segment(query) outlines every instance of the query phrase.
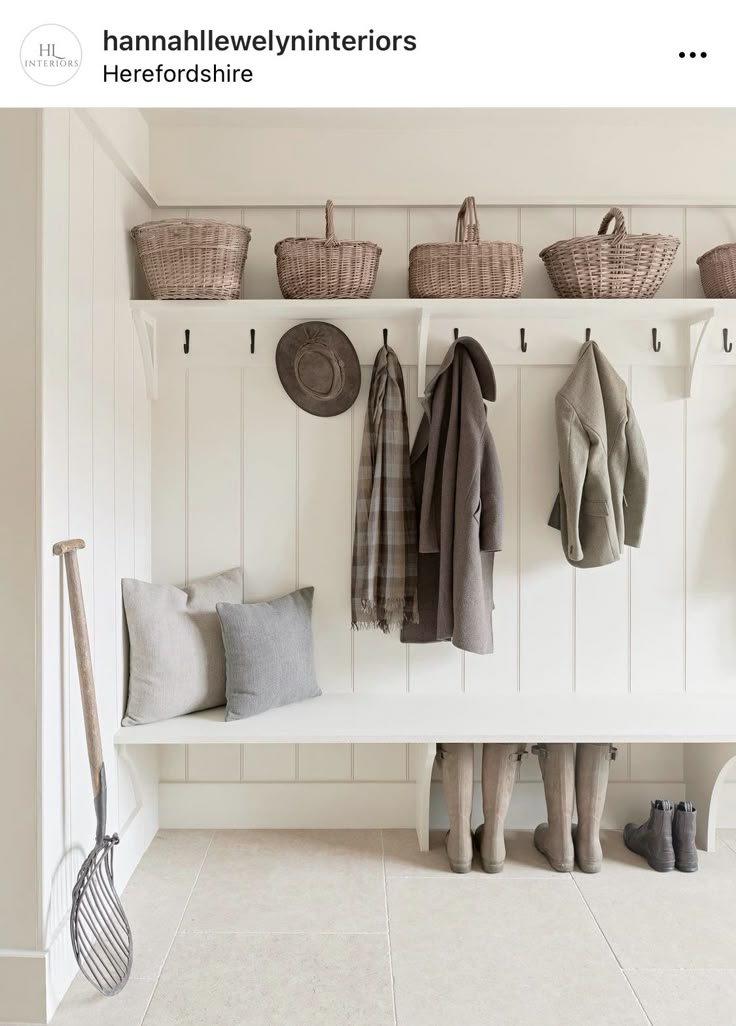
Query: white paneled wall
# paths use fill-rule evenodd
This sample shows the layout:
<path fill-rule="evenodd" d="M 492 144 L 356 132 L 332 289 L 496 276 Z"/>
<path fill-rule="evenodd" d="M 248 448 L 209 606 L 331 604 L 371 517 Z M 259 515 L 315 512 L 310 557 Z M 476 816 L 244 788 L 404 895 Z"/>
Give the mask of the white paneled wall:
<path fill-rule="evenodd" d="M 683 369 L 622 366 L 647 441 L 652 470 L 651 503 L 644 547 L 603 571 L 576 571 L 564 561 L 557 533 L 545 526 L 558 482 L 552 399 L 571 369 L 563 366 L 498 367 L 498 400 L 488 411 L 504 473 L 506 537 L 496 570 L 496 653 L 489 658 L 463 654 L 449 645 L 402 646 L 396 636 L 350 631 L 349 585 L 354 492 L 370 370 L 367 366 L 359 399 L 349 413 L 323 421 L 298 410 L 283 392 L 274 368 L 225 359 L 213 337 L 210 358 L 187 365 L 162 346 L 159 399 L 153 404 L 153 580 L 179 583 L 241 563 L 245 571 L 245 600 L 267 598 L 308 583 L 315 586 L 315 630 L 319 677 L 324 690 L 448 692 L 493 690 L 563 693 L 675 692 L 731 689 L 736 643 L 730 630 L 736 601 L 724 582 L 736 579 L 736 538 L 728 529 L 736 513 L 736 496 L 728 472 L 736 406 L 736 375 L 728 372 L 709 376 L 709 400 L 685 404 Z M 404 782 L 411 778 L 410 760 L 404 747 L 376 745 L 229 750 L 225 747 L 167 750 L 162 763 L 167 782 Z M 383 248 L 376 296 L 405 296 L 408 250 L 415 243 L 452 237 L 454 208 L 361 208 L 337 210 L 338 235 L 376 240 Z M 555 239 L 597 230 L 604 209 L 583 207 L 481 207 L 481 235 L 517 239 L 525 248 L 525 296 L 549 296 L 550 288 L 538 251 Z M 706 248 L 736 236 L 736 208 L 632 208 L 625 211 L 631 231 L 670 231 L 684 241 L 661 295 L 701 295 L 694 260 Z M 244 210 L 157 210 L 154 215 L 223 216 L 253 228 L 253 237 L 245 274 L 245 295 L 254 299 L 279 296 L 272 245 L 282 236 L 323 231 L 321 208 L 256 208 Z M 676 746 L 623 747 L 613 772 L 616 810 L 638 809 L 651 788 L 678 795 L 682 779 L 682 751 Z M 419 422 L 415 366 L 405 368 L 411 435 Z M 538 781 L 538 770 L 531 759 L 522 763 L 521 780 Z M 516 821 L 537 813 L 526 801 Z M 195 345 L 206 348 L 209 339 L 199 330 Z M 193 808 L 202 791 L 192 787 Z"/>
<path fill-rule="evenodd" d="M 42 141 L 44 160 L 43 192 L 42 467 L 41 578 L 42 667 L 41 711 L 42 723 L 42 946 L 50 951 L 49 1008 L 53 1007 L 67 987 L 74 966 L 68 939 L 68 912 L 71 888 L 82 860 L 93 843 L 95 822 L 74 654 L 61 561 L 52 555 L 52 543 L 67 537 L 84 537 L 87 547 L 79 556 L 93 658 L 108 784 L 108 826 L 124 837 L 116 863 L 121 883 L 144 851 L 156 822 L 156 792 L 144 793 L 145 773 L 135 785 L 110 742 L 121 717 L 127 672 L 126 638 L 122 618 L 120 579 L 124 576 L 148 577 L 150 570 L 150 408 L 129 312 L 129 300 L 140 285 L 127 229 L 150 216 L 149 210 L 73 111 L 55 110 L 43 113 Z"/>

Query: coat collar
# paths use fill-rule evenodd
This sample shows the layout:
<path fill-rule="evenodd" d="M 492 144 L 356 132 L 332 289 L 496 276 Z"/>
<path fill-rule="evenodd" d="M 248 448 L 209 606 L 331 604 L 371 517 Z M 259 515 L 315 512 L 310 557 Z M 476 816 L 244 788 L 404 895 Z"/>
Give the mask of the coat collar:
<path fill-rule="evenodd" d="M 425 394 L 425 404 L 430 403 L 432 394 L 441 378 L 451 367 L 459 350 L 464 350 L 470 359 L 479 384 L 483 399 L 489 402 L 496 401 L 496 382 L 493 368 L 487 355 L 479 342 L 471 337 L 462 336 L 455 340 L 448 350 L 440 367 L 427 386 Z"/>

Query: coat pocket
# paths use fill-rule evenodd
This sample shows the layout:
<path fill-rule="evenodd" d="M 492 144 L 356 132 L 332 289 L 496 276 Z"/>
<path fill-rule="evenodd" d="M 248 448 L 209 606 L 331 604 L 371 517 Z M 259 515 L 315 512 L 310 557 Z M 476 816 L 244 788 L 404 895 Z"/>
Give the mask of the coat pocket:
<path fill-rule="evenodd" d="M 607 517 L 609 514 L 609 506 L 607 500 L 584 500 L 581 504 L 581 513 L 586 515 L 600 517 Z"/>

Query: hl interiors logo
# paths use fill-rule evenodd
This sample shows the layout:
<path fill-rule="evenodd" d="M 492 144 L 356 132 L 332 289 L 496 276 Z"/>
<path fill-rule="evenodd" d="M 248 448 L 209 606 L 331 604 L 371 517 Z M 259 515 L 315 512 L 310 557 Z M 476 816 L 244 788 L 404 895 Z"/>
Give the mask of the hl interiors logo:
<path fill-rule="evenodd" d="M 80 42 L 74 33 L 64 26 L 56 24 L 44 24 L 30 31 L 23 40 L 20 51 L 20 61 L 24 71 L 33 81 L 46 86 L 54 86 L 66 83 L 77 73 L 81 64 L 82 52 Z"/>

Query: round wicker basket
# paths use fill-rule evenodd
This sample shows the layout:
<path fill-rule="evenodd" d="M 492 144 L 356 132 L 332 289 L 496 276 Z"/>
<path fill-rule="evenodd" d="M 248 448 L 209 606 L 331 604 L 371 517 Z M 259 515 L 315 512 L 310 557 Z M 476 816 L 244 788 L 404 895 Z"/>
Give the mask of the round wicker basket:
<path fill-rule="evenodd" d="M 514 242 L 481 241 L 475 198 L 467 196 L 458 212 L 454 242 L 421 244 L 414 246 L 410 252 L 409 273 L 409 296 L 414 298 L 517 298 L 521 291 L 523 276 L 522 247 Z"/>
<path fill-rule="evenodd" d="M 667 235 L 630 235 L 626 232 L 624 216 L 620 208 L 611 208 L 603 219 L 597 235 L 564 240 L 547 247 L 540 254 L 557 295 L 564 298 L 647 298 L 655 295 L 671 266 L 680 243 L 677 238 Z M 615 221 L 614 232 L 608 236 L 607 231 L 611 221 Z"/>
<path fill-rule="evenodd" d="M 700 269 L 701 281 L 705 296 L 709 298 L 736 298 L 736 244 L 731 243 L 720 245 L 708 251 L 699 257 L 696 261 Z"/>
<path fill-rule="evenodd" d="M 372 292 L 378 271 L 381 249 L 376 243 L 360 241 L 340 241 L 336 238 L 334 226 L 334 207 L 332 201 L 328 199 L 325 212 L 325 238 L 286 238 L 276 243 L 277 273 L 282 295 L 290 299 L 316 299 L 369 298 Z"/>
<path fill-rule="evenodd" d="M 131 231 L 151 294 L 154 299 L 198 299 L 203 300 L 238 299 L 241 293 L 241 282 L 251 233 L 249 228 L 213 220 L 195 219 L 171 219 L 144 223 L 133 227 Z"/>

